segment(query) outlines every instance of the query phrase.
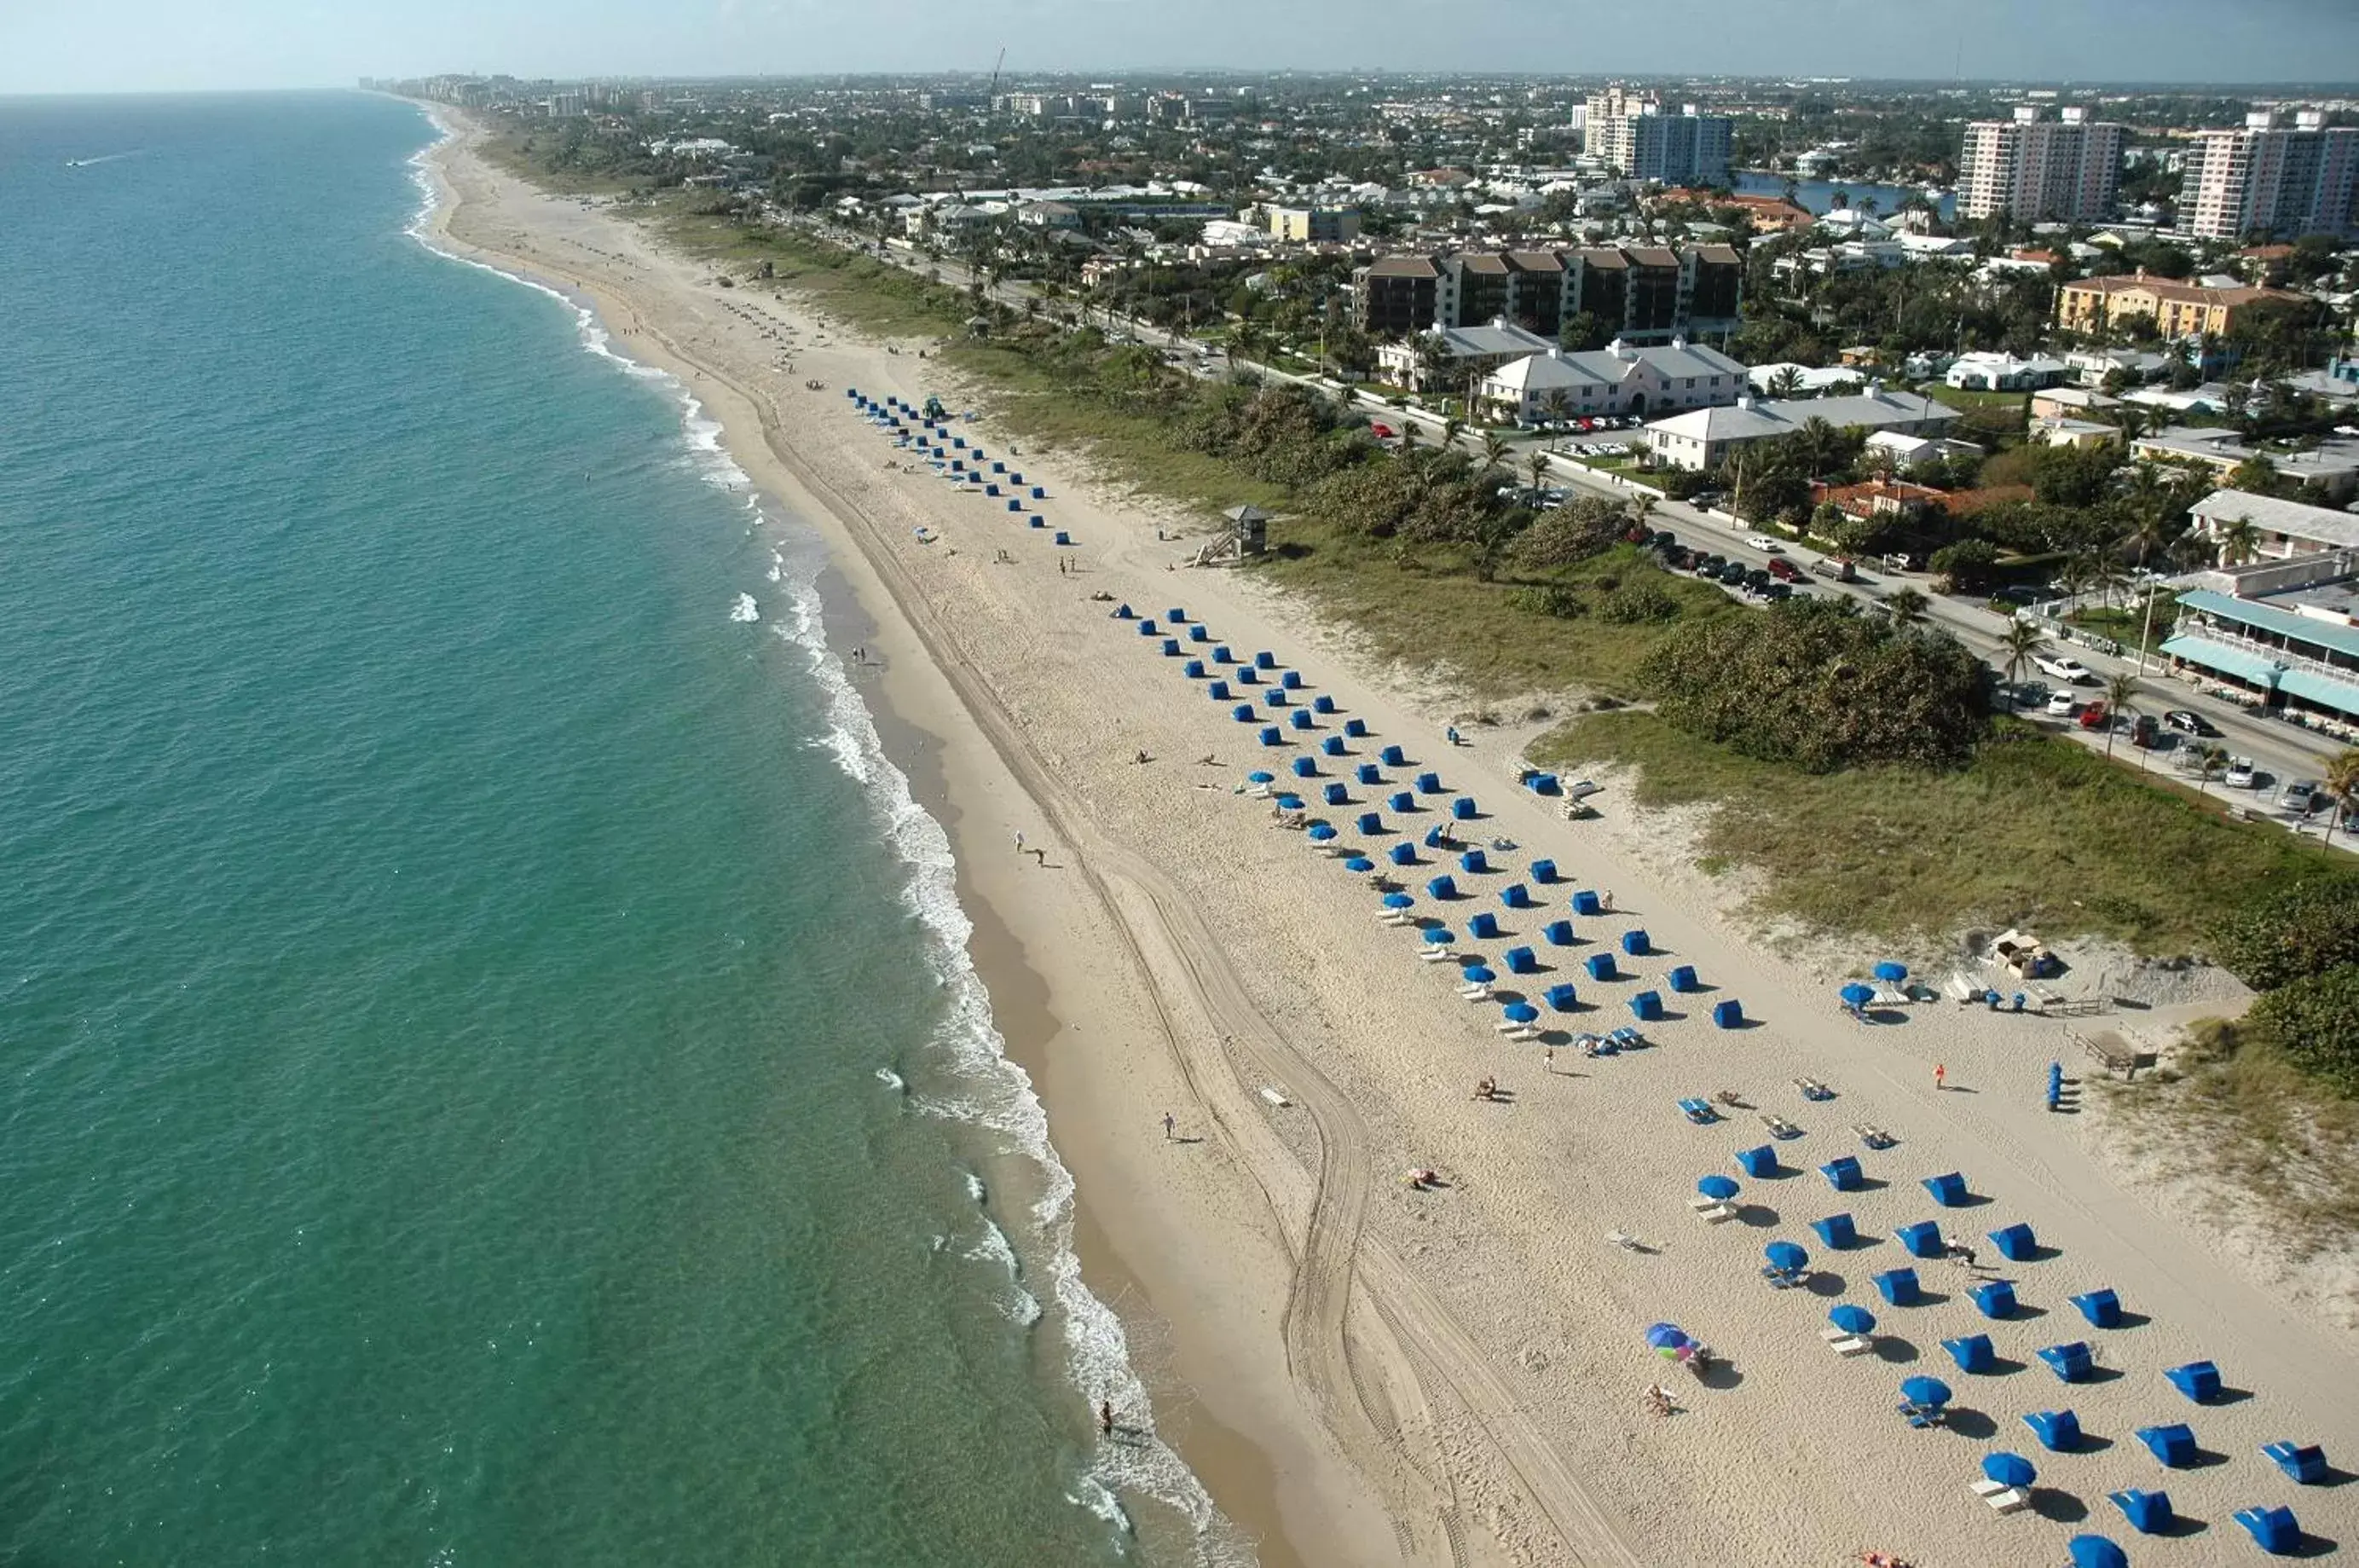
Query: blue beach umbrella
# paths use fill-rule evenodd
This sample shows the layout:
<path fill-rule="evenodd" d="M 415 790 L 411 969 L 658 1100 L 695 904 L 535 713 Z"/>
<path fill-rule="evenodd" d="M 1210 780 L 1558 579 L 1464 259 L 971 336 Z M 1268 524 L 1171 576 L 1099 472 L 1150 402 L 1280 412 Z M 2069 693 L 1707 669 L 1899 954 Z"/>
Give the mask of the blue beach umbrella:
<path fill-rule="evenodd" d="M 1741 1184 L 1733 1178 L 1715 1173 L 1703 1176 L 1696 1182 L 1696 1189 L 1701 1195 L 1722 1202 L 1731 1199 L 1740 1191 Z"/>
<path fill-rule="evenodd" d="M 1413 906 L 1415 902 L 1413 896 L 1397 891 L 1386 895 L 1382 901 L 1385 908 L 1391 909 L 1406 909 Z"/>
<path fill-rule="evenodd" d="M 1839 1304 L 1831 1310 L 1828 1315 L 1831 1323 L 1846 1333 L 1856 1334 L 1873 1332 L 1877 1322 L 1872 1312 L 1863 1306 L 1847 1302 Z"/>
<path fill-rule="evenodd" d="M 1470 964 L 1462 969 L 1462 978 L 1470 985 L 1487 985 L 1497 979 L 1495 972 L 1484 964 Z"/>
<path fill-rule="evenodd" d="M 1366 873 L 1375 870 L 1375 863 L 1364 856 L 1354 856 L 1343 862 L 1346 870 L 1355 873 Z"/>
<path fill-rule="evenodd" d="M 1539 1016 L 1538 1010 L 1528 1003 L 1517 1002 L 1505 1006 L 1503 1015 L 1507 1021 L 1518 1024 L 1527 1024 L 1536 1021 Z"/>
<path fill-rule="evenodd" d="M 1645 1341 L 1648 1345 L 1659 1349 L 1676 1348 L 1690 1343 L 1690 1337 L 1675 1325 L 1666 1323 L 1658 1323 L 1652 1325 L 1646 1331 Z"/>
<path fill-rule="evenodd" d="M 1875 965 L 1873 971 L 1875 977 L 1879 981 L 1896 984 L 1907 980 L 1908 970 L 1905 964 L 1893 961 L 1883 961 Z"/>
<path fill-rule="evenodd" d="M 1275 797 L 1275 803 L 1279 809 L 1291 811 L 1304 809 L 1304 801 L 1299 795 L 1288 792 Z"/>
<path fill-rule="evenodd" d="M 2122 1548 L 2108 1538 L 2092 1534 L 2072 1537 L 2068 1546 L 2072 1568 L 2128 1568 L 2128 1559 Z"/>
<path fill-rule="evenodd" d="M 1275 781 L 1275 775 L 1267 770 L 1256 770 L 1248 774 L 1248 782 L 1259 784 L 1267 784 Z"/>
<path fill-rule="evenodd" d="M 1317 822 L 1310 825 L 1307 832 L 1308 837 L 1313 841 L 1322 843 L 1330 841 L 1338 836 L 1336 829 L 1331 824 L 1323 822 Z"/>
<path fill-rule="evenodd" d="M 1939 1378 L 1922 1376 L 1905 1378 L 1901 1385 L 1902 1397 L 1913 1404 L 1937 1408 L 1947 1404 L 1952 1397 L 1950 1388 Z"/>
<path fill-rule="evenodd" d="M 1864 1007 L 1873 999 L 1874 994 L 1873 988 L 1865 984 L 1854 982 L 1842 987 L 1839 994 L 1844 1005 L 1854 1007 Z"/>
<path fill-rule="evenodd" d="M 1770 1243 L 1765 1250 L 1766 1258 L 1772 1267 L 1786 1271 L 1799 1270 L 1807 1266 L 1809 1255 L 1804 1247 L 1791 1241 L 1780 1240 Z"/>
<path fill-rule="evenodd" d="M 2031 1486 L 2037 1478 L 2037 1467 L 2025 1457 L 2007 1452 L 1995 1452 L 1984 1456 L 1982 1462 L 1983 1473 L 1987 1479 L 2007 1487 L 2023 1487 Z"/>
<path fill-rule="evenodd" d="M 1453 933 L 1445 928 L 1438 927 L 1432 927 L 1423 930 L 1422 940 L 1428 946 L 1440 946 L 1449 944 L 1455 941 Z"/>

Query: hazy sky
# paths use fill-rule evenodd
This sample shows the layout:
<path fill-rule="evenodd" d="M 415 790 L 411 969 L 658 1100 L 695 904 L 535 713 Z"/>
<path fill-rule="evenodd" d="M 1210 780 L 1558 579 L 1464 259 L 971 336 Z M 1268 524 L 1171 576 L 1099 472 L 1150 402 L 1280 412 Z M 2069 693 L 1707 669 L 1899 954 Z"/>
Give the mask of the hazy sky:
<path fill-rule="evenodd" d="M 1857 75 L 2244 82 L 2359 80 L 2359 0 L 0 0 L 0 93 L 338 85 L 357 77 L 467 71 L 542 76 L 761 73 L 989 68 L 1005 43 L 1010 71 L 1208 66 Z"/>

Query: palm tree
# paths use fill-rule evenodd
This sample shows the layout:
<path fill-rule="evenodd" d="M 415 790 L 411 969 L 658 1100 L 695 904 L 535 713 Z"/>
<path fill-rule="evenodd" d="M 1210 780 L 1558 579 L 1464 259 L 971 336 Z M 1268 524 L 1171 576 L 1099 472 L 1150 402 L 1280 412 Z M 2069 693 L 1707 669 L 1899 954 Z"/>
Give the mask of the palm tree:
<path fill-rule="evenodd" d="M 2341 819 L 2359 805 L 2359 748 L 2345 748 L 2331 759 L 2325 767 L 2322 789 L 2328 800 L 2329 808 L 2325 841 L 2330 847 L 2334 831 Z"/>
<path fill-rule="evenodd" d="M 2123 404 L 2111 412 L 2112 421 L 2122 433 L 2122 439 L 2125 447 L 2137 441 L 2147 428 L 2149 418 L 2147 410 L 2141 406 L 2134 404 Z"/>
<path fill-rule="evenodd" d="M 1536 449 L 1528 454 L 1527 464 L 1532 488 L 1536 493 L 1544 490 L 1549 474 L 1549 457 L 1546 452 Z"/>
<path fill-rule="evenodd" d="M 2200 743 L 2193 748 L 2197 761 L 2199 800 L 2205 795 L 2209 779 L 2221 770 L 2228 757 L 2223 747 L 2208 743 Z"/>
<path fill-rule="evenodd" d="M 2134 702 L 2139 692 L 2139 686 L 2135 677 L 2127 672 L 2116 672 L 2106 681 L 2104 694 L 2111 722 L 2108 725 L 2106 738 L 2106 757 L 2110 758 L 2120 724 L 2125 715 L 2135 717 Z"/>
<path fill-rule="evenodd" d="M 2114 593 L 2127 585 L 2127 577 L 2119 561 L 2109 549 L 2092 551 L 2089 560 L 2089 586 L 2100 593 L 2102 604 L 2110 607 Z"/>
<path fill-rule="evenodd" d="M 1551 422 L 1560 422 L 1570 414 L 1571 408 L 1571 397 L 1568 391 L 1560 387 L 1551 389 L 1543 396 L 1542 406 Z"/>
<path fill-rule="evenodd" d="M 1658 497 L 1651 494 L 1640 494 L 1633 498 L 1628 505 L 1634 525 L 1642 529 L 1647 529 L 1651 517 L 1658 505 Z"/>
<path fill-rule="evenodd" d="M 2241 517 L 2225 526 L 2219 537 L 2219 559 L 2221 566 L 2231 567 L 2245 564 L 2254 561 L 2258 554 L 2259 530 L 2249 517 Z"/>
<path fill-rule="evenodd" d="M 1486 476 L 1493 471 L 1503 467 L 1511 449 L 1510 444 L 1504 435 L 1495 430 L 1484 433 L 1481 444 L 1484 472 Z"/>
<path fill-rule="evenodd" d="M 2005 656 L 2004 669 L 2009 682 L 2009 704 L 2011 710 L 2017 706 L 2016 688 L 2019 685 L 2023 670 L 2049 647 L 2049 639 L 2035 625 L 2019 619 L 2012 620 L 2001 639 L 1998 651 Z"/>
<path fill-rule="evenodd" d="M 1797 433 L 1799 444 L 1809 463 L 1810 477 L 1816 478 L 1823 473 L 1839 438 L 1834 427 L 1822 417 L 1813 415 L 1803 421 Z"/>
<path fill-rule="evenodd" d="M 1454 450 L 1464 429 L 1464 420 L 1453 416 L 1443 419 L 1440 441 L 1444 450 Z"/>
<path fill-rule="evenodd" d="M 1904 586 L 1886 595 L 1883 600 L 1884 611 L 1895 626 L 1903 628 L 1918 625 L 1926 619 L 1930 604 L 1928 595 L 1912 586 Z"/>
<path fill-rule="evenodd" d="M 1788 399 L 1795 397 L 1801 391 L 1802 380 L 1800 367 L 1789 365 L 1778 370 L 1768 381 L 1767 389 L 1773 398 Z"/>

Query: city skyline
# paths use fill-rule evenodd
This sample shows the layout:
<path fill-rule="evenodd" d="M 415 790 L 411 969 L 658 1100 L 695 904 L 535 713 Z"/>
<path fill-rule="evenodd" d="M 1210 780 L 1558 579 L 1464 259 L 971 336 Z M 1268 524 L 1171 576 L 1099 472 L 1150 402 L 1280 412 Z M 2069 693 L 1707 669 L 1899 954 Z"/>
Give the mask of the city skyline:
<path fill-rule="evenodd" d="M 309 0 L 232 0 L 199 14 L 166 0 L 124 0 L 101 33 L 68 11 L 18 17 L 0 75 L 0 94 L 342 86 L 357 78 L 464 71 L 563 78 L 990 71 L 1004 47 L 1011 74 L 1151 71 L 1494 72 L 1512 65 L 1532 74 L 1851 78 L 1899 81 L 2014 81 L 2060 84 L 2317 85 L 2320 61 L 2359 61 L 2359 11 L 2340 0 L 2246 0 L 2231 27 L 2202 0 L 1960 0 L 1934 18 L 1904 0 L 1696 1 L 1670 32 L 1653 13 L 1586 2 L 1549 7 L 1534 0 L 1477 0 L 1451 9 L 1445 27 L 1405 0 L 1310 0 L 1283 8 L 1213 0 L 1182 9 L 1085 0 L 909 0 L 881 30 L 812 0 L 720 0 L 683 9 L 640 0 L 587 0 L 560 8 L 533 0 L 487 5 L 440 0 L 330 16 Z"/>

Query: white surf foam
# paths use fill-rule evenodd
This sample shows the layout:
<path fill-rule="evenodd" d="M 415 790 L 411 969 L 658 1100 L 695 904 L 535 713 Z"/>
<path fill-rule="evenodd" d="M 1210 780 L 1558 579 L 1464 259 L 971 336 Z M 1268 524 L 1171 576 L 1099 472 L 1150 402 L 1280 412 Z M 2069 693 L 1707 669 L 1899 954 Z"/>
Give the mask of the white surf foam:
<path fill-rule="evenodd" d="M 761 617 L 757 604 L 752 594 L 741 593 L 736 598 L 730 612 L 730 618 L 734 623 L 746 624 L 759 621 Z"/>
<path fill-rule="evenodd" d="M 1082 1282 L 1071 1238 L 1073 1181 L 1049 1139 L 1047 1118 L 1027 1073 L 1007 1058 L 982 983 L 966 952 L 973 927 L 955 897 L 955 864 L 945 831 L 913 799 L 906 778 L 886 757 L 871 714 L 824 637 L 815 583 L 797 581 L 782 619 L 770 623 L 777 636 L 803 649 L 826 703 L 830 725 L 816 741 L 867 794 L 886 838 L 910 870 L 903 899 L 927 932 L 930 964 L 950 1001 L 936 1044 L 946 1051 L 972 1092 L 957 1099 L 912 1101 L 930 1114 L 950 1115 L 994 1131 L 1039 1167 L 1043 1191 L 1030 1215 L 1066 1347 L 1069 1374 L 1087 1410 L 1108 1399 L 1121 1410 L 1133 1442 L 1098 1446 L 1076 1502 L 1130 1529 L 1116 1497 L 1123 1487 L 1155 1497 L 1186 1518 L 1194 1530 L 1197 1560 L 1208 1568 L 1244 1568 L 1255 1562 L 1180 1457 L 1156 1435 L 1147 1391 L 1132 1367 L 1121 1322 Z M 619 354 L 595 312 L 559 288 L 451 250 L 439 242 L 429 228 L 440 197 L 429 169 L 429 155 L 447 133 L 409 159 L 422 201 L 406 233 L 433 254 L 537 290 L 571 310 L 582 347 L 635 377 L 659 383 L 679 398 L 687 457 L 709 480 L 731 487 L 752 485 L 724 448 L 720 427 L 677 376 Z M 981 1203 L 982 1182 L 970 1173 L 971 1189 Z M 1105 1505 L 1082 1500 L 1101 1492 Z M 1041 1304 L 1027 1291 L 1037 1319 Z M 781 578 L 787 562 L 773 553 Z"/>
<path fill-rule="evenodd" d="M 903 1094 L 908 1094 L 908 1086 L 905 1079 L 890 1068 L 879 1067 L 874 1070 L 876 1079 L 893 1092 Z"/>

